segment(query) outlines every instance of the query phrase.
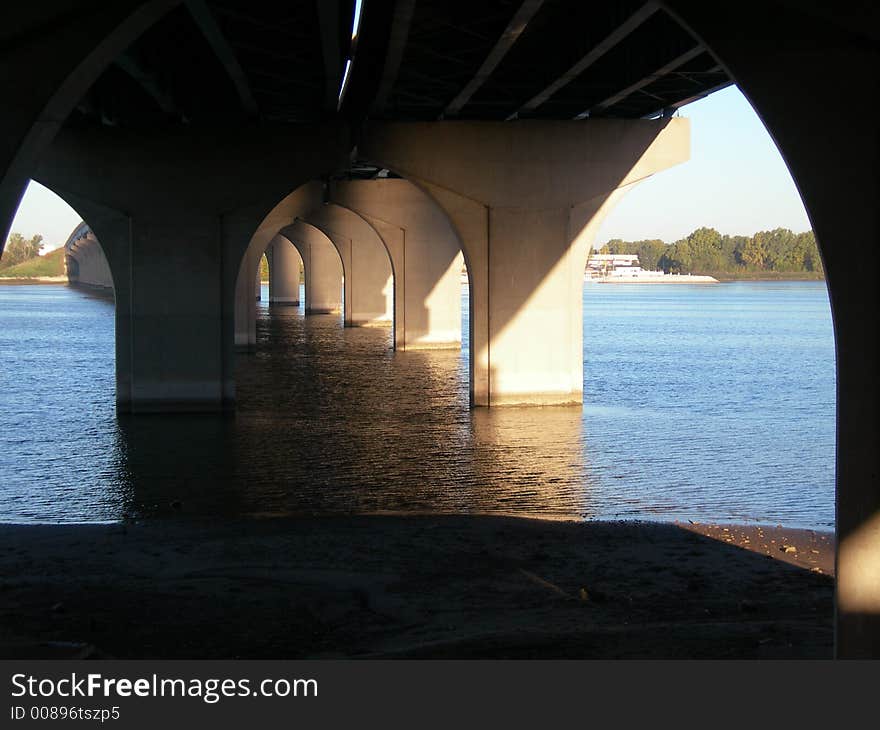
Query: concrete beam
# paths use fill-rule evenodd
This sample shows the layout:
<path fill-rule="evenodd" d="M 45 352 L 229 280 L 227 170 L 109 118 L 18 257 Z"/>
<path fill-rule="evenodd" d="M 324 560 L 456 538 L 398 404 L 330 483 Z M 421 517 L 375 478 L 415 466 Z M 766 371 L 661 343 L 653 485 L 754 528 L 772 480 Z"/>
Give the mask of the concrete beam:
<path fill-rule="evenodd" d="M 336 0 L 316 0 L 316 5 L 318 17 L 318 26 L 321 42 L 325 85 L 324 112 L 336 112 L 342 76 L 341 56 L 339 40 L 339 8 Z"/>
<path fill-rule="evenodd" d="M 660 8 L 656 2 L 648 2 L 643 5 L 625 21 L 594 47 L 582 58 L 563 74 L 509 115 L 508 120 L 516 119 L 521 113 L 530 111 L 539 107 L 561 89 L 575 79 L 651 17 Z"/>
<path fill-rule="evenodd" d="M 186 5 L 195 22 L 224 68 L 235 88 L 245 112 L 251 116 L 257 116 L 259 112 L 257 104 L 254 98 L 246 75 L 229 43 L 222 32 L 207 4 L 204 0 L 186 0 Z"/>
<path fill-rule="evenodd" d="M 156 75 L 148 71 L 130 54 L 122 54 L 115 60 L 115 64 L 132 78 L 154 101 L 165 114 L 179 118 L 185 116 L 167 89 L 162 87 Z"/>
<path fill-rule="evenodd" d="M 415 7 L 415 0 L 396 0 L 393 18 L 390 29 L 388 45 L 379 86 L 372 102 L 371 110 L 373 114 L 381 115 L 386 105 L 392 89 L 398 76 L 404 52 Z"/>
<path fill-rule="evenodd" d="M 603 111 L 615 105 L 626 98 L 682 66 L 705 52 L 705 49 L 700 43 L 686 52 L 671 60 L 649 75 L 637 81 L 604 100 L 594 105 L 590 109 L 586 110 L 575 117 L 577 119 L 582 119 Z"/>
<path fill-rule="evenodd" d="M 545 0 L 524 0 L 512 18 L 496 43 L 475 75 L 451 102 L 445 107 L 442 117 L 449 117 L 457 115 L 470 99 L 488 79 L 496 68 L 524 31 L 531 20 L 543 4 Z"/>

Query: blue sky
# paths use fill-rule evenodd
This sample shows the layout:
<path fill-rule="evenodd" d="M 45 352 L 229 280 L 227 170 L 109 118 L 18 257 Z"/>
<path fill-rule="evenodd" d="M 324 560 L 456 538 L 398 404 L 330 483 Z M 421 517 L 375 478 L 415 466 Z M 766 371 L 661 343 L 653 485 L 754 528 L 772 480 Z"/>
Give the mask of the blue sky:
<path fill-rule="evenodd" d="M 783 227 L 800 233 L 811 228 L 807 215 L 790 174 L 773 141 L 748 102 L 736 87 L 730 87 L 681 109 L 681 115 L 691 118 L 691 160 L 645 180 L 626 195 L 603 223 L 596 240 L 599 245 L 612 238 L 631 240 L 659 238 L 671 243 L 704 224 L 727 234 L 751 234 L 757 231 Z"/>
<path fill-rule="evenodd" d="M 31 181 L 20 204 L 11 228 L 11 232 L 18 232 L 28 238 L 36 234 L 43 235 L 45 247 L 43 253 L 64 244 L 69 235 L 81 220 L 80 216 L 60 198 L 52 192 L 38 183 Z"/>
<path fill-rule="evenodd" d="M 631 240 L 658 238 L 671 242 L 706 224 L 728 234 L 750 234 L 760 230 L 784 227 L 800 232 L 811 228 L 807 216 L 790 175 L 772 140 L 747 101 L 734 86 L 682 108 L 682 115 L 692 119 L 692 152 L 690 161 L 648 179 L 627 194 L 605 221 L 597 236 L 597 246 L 612 238 Z M 22 201 L 11 230 L 29 237 L 36 233 L 44 235 L 47 250 L 60 246 L 79 222 L 79 216 L 53 193 L 37 183 L 31 183 Z"/>

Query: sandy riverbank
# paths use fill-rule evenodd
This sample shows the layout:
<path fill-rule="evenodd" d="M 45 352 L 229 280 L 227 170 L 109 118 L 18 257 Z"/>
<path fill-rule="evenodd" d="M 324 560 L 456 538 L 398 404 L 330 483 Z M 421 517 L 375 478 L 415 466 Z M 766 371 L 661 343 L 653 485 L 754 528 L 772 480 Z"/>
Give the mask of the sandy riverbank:
<path fill-rule="evenodd" d="M 743 657 L 831 657 L 833 537 L 812 531 L 737 526 L 553 522 L 502 517 L 380 516 L 257 519 L 226 521 L 157 520 L 122 526 L 0 526 L 0 654 L 4 657 L 86 656 L 131 658 L 310 657 L 512 657 L 516 658 Z"/>

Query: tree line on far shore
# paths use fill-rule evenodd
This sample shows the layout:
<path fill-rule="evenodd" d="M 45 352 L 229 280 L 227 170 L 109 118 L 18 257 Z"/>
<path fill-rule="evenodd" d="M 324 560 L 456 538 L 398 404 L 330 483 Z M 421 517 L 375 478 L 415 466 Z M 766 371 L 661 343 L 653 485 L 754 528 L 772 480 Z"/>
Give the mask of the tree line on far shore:
<path fill-rule="evenodd" d="M 817 278 L 824 277 L 824 271 L 813 231 L 795 234 L 791 230 L 782 228 L 758 232 L 751 236 L 738 236 L 723 235 L 713 228 L 701 227 L 682 239 L 670 244 L 658 239 L 631 241 L 612 239 L 596 252 L 604 254 L 636 254 L 643 269 L 662 270 L 668 273 L 682 273 L 736 276 L 747 276 L 761 273 L 810 275 Z"/>
<path fill-rule="evenodd" d="M 667 273 L 718 274 L 732 276 L 766 273 L 811 275 L 824 278 L 824 271 L 813 231 L 795 234 L 791 230 L 782 228 L 758 232 L 751 236 L 721 234 L 713 228 L 701 227 L 682 239 L 670 244 L 658 239 L 634 241 L 610 240 L 596 252 L 604 254 L 636 254 L 643 269 L 667 271 Z M 43 247 L 43 237 L 39 234 L 27 239 L 19 233 L 12 233 L 8 239 L 0 263 L 0 270 L 9 268 L 38 257 Z M 266 259 L 262 256 L 260 267 L 261 279 L 269 278 Z"/>
<path fill-rule="evenodd" d="M 0 269 L 3 269 L 12 267 L 39 256 L 44 245 L 42 235 L 34 235 L 31 239 L 27 239 L 19 233 L 11 233 L 6 243 L 0 262 Z"/>

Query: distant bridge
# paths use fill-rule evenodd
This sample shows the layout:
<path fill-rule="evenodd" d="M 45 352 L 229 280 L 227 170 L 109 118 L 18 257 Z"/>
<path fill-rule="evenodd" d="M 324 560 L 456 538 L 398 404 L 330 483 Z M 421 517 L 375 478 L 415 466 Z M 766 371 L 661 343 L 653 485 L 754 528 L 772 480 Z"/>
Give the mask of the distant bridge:
<path fill-rule="evenodd" d="M 65 269 L 69 283 L 76 284 L 104 290 L 113 291 L 113 279 L 109 264 L 100 245 L 91 229 L 85 222 L 81 222 L 70 235 L 64 245 L 65 257 Z"/>

